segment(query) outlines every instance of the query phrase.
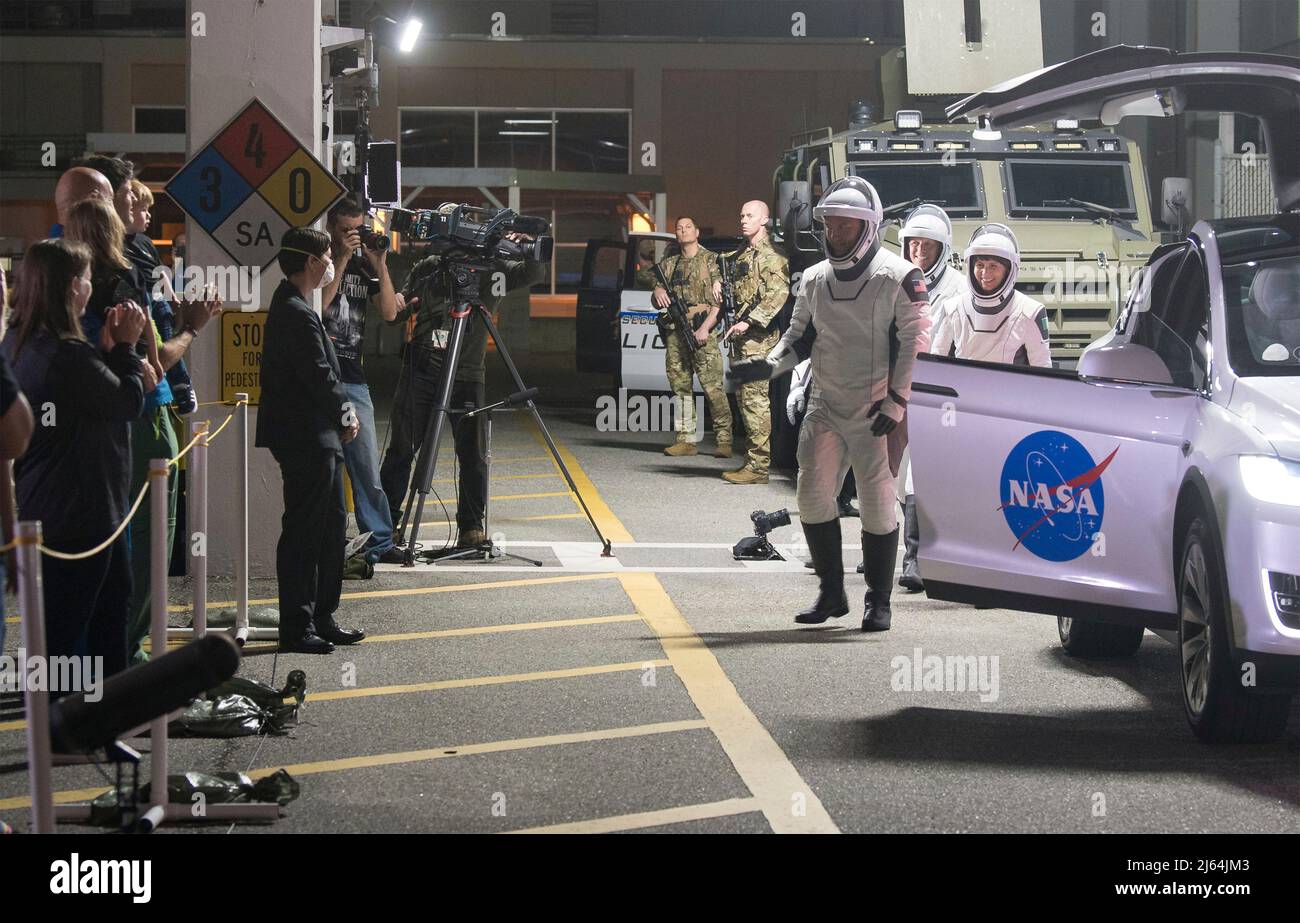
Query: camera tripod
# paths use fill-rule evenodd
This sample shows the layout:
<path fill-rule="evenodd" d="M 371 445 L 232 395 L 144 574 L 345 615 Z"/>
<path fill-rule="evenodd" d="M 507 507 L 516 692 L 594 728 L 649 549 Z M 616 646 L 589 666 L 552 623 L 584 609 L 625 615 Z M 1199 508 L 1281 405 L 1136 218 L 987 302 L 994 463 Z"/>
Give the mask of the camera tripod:
<path fill-rule="evenodd" d="M 452 327 L 440 376 L 437 402 L 430 412 L 398 533 L 399 538 L 407 536 L 407 524 L 411 525 L 403 567 L 414 567 L 421 520 L 436 468 L 443 431 L 452 411 L 448 404 L 461 357 L 461 350 L 467 326 L 476 315 L 484 324 L 517 389 L 510 397 L 495 404 L 463 412 L 463 421 L 479 413 L 487 414 L 485 462 L 489 470 L 485 483 L 485 494 L 489 493 L 491 454 L 491 412 L 503 406 L 521 403 L 528 409 L 555 462 L 602 545 L 602 557 L 612 557 L 611 541 L 603 535 L 562 458 L 533 400 L 539 390 L 526 386 L 491 316 L 480 296 L 480 280 L 490 267 L 481 263 L 453 262 L 445 269 L 450 287 Z M 422 551 L 419 555 L 433 562 L 463 557 L 477 557 L 485 561 L 504 556 L 490 538 L 477 545 L 448 552 Z M 490 500 L 484 496 L 485 536 Z M 541 562 L 514 555 L 504 555 L 540 566 Z"/>

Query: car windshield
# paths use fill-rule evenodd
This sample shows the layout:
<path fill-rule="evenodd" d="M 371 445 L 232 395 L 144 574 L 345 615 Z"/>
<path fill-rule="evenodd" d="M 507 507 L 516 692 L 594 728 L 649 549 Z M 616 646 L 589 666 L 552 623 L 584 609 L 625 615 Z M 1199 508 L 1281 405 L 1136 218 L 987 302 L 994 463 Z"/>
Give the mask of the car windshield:
<path fill-rule="evenodd" d="M 882 199 L 882 206 L 887 209 L 892 205 L 918 198 L 940 206 L 952 217 L 984 217 L 983 198 L 977 180 L 975 163 L 966 161 L 959 161 L 950 166 L 939 163 L 858 163 L 853 166 L 853 173 L 865 179 L 873 185 Z"/>
<path fill-rule="evenodd" d="M 1237 374 L 1243 376 L 1300 376 L 1300 253 L 1286 255 L 1223 265 L 1223 283 L 1230 363 Z"/>
<path fill-rule="evenodd" d="M 1073 199 L 1115 210 L 1125 217 L 1136 217 L 1127 163 L 1086 163 L 1078 161 L 1007 160 L 1011 212 L 1051 211 L 1056 212 L 1086 210 L 1067 201 Z"/>

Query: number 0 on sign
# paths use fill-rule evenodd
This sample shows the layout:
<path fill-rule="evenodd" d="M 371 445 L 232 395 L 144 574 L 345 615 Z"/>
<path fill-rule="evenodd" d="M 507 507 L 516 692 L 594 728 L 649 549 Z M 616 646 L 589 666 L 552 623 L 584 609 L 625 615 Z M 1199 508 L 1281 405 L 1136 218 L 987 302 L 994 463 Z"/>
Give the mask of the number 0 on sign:
<path fill-rule="evenodd" d="M 285 229 L 312 224 L 346 192 L 345 188 L 259 100 L 254 99 L 178 172 L 166 186 L 167 193 L 240 265 L 265 268 L 275 257 Z"/>

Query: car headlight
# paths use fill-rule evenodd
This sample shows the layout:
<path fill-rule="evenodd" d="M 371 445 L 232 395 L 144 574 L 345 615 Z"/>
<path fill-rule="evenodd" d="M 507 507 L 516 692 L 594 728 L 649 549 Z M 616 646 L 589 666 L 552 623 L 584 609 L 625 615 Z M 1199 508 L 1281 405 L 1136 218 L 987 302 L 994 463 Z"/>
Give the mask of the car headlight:
<path fill-rule="evenodd" d="M 1281 459 L 1275 456 L 1245 455 L 1240 457 L 1240 470 L 1245 487 L 1252 497 L 1262 502 L 1294 506 L 1300 506 L 1300 463 Z"/>

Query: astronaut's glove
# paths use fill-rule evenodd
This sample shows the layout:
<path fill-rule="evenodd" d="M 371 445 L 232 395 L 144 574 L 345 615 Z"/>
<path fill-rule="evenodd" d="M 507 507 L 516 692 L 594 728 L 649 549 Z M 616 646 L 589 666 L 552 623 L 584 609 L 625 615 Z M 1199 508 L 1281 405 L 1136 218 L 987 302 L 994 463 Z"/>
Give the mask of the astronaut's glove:
<path fill-rule="evenodd" d="M 764 357 L 756 357 L 732 363 L 727 373 L 727 378 L 734 383 L 740 384 L 771 379 L 773 372 L 773 364 Z"/>
<path fill-rule="evenodd" d="M 807 400 L 807 390 L 810 384 L 810 360 L 805 360 L 795 368 L 792 377 L 790 390 L 786 403 L 786 414 L 791 425 L 798 425 L 798 417 L 806 410 Z"/>
<path fill-rule="evenodd" d="M 889 398 L 876 402 L 868 416 L 873 418 L 871 431 L 874 436 L 884 436 L 892 432 L 901 421 L 906 409 Z"/>
<path fill-rule="evenodd" d="M 791 372 L 799 362 L 795 353 L 779 341 L 766 357 L 743 360 L 732 364 L 727 377 L 735 383 L 743 383 L 770 379 Z"/>

